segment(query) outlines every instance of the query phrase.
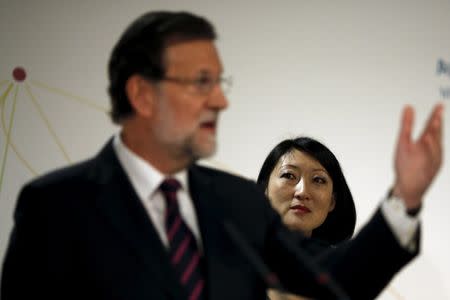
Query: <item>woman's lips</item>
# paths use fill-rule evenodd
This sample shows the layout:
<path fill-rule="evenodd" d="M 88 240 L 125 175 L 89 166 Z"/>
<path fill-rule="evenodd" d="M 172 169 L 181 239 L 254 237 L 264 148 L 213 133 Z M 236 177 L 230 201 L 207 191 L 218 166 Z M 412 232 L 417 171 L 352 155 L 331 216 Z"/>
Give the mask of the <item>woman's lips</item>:
<path fill-rule="evenodd" d="M 294 205 L 296 206 L 291 206 L 290 209 L 291 210 L 295 213 L 302 214 L 308 213 L 312 211 L 308 208 L 304 206 L 300 205 Z"/>

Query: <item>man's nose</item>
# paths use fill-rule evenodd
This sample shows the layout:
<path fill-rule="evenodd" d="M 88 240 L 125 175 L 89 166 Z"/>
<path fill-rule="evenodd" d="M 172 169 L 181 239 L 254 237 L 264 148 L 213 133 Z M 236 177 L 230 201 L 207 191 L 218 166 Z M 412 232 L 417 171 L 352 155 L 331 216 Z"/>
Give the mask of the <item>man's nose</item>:
<path fill-rule="evenodd" d="M 213 89 L 209 98 L 208 102 L 208 106 L 216 110 L 222 110 L 227 108 L 229 104 L 228 100 L 222 87 L 220 84 L 217 84 Z"/>

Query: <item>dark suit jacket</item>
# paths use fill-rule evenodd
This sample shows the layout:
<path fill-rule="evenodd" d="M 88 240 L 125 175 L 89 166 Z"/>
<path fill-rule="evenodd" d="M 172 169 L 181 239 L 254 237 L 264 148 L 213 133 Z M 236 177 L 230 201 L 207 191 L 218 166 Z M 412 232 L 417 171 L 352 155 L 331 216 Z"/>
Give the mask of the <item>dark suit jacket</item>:
<path fill-rule="evenodd" d="M 186 299 L 171 269 L 166 251 L 114 152 L 111 141 L 99 154 L 91 160 L 48 174 L 27 184 L 21 192 L 15 212 L 15 222 L 3 268 L 1 295 L 3 300 L 20 299 Z M 317 285 L 293 248 L 303 247 L 315 256 L 310 261 L 316 261 L 337 280 L 353 299 L 373 299 L 398 270 L 416 255 L 409 253 L 399 246 L 379 211 L 357 237 L 346 245 L 330 251 L 320 251 L 312 241 L 287 231 L 265 197 L 253 182 L 216 170 L 194 165 L 189 168 L 188 176 L 191 194 L 197 213 L 203 245 L 208 300 L 253 299 L 265 299 L 266 285 L 254 266 L 224 230 L 224 222 L 232 223 L 267 266 L 278 274 L 279 279 L 286 288 L 304 295 L 313 294 L 318 298 L 332 298 L 323 287 Z"/>

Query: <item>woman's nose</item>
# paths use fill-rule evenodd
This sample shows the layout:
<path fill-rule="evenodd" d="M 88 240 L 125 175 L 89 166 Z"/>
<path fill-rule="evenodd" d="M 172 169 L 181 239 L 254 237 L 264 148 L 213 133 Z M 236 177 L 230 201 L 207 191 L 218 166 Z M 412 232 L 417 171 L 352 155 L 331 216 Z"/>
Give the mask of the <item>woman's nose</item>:
<path fill-rule="evenodd" d="M 305 180 L 302 178 L 300 178 L 300 179 L 296 186 L 295 187 L 295 192 L 294 196 L 299 199 L 309 199 L 308 188 L 306 184 L 305 185 Z"/>

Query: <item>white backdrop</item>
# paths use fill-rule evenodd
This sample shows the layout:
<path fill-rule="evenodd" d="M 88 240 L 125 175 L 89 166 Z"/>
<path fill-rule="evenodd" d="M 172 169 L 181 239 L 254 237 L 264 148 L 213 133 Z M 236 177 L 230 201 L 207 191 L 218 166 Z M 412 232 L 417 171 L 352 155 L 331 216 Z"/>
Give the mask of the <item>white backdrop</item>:
<path fill-rule="evenodd" d="M 209 163 L 255 180 L 263 160 L 271 148 L 282 139 L 299 135 L 308 135 L 319 139 L 334 151 L 341 163 L 356 201 L 359 227 L 370 217 L 393 180 L 392 157 L 402 106 L 408 102 L 417 109 L 416 128 L 421 128 L 432 106 L 438 101 L 450 102 L 450 0 L 410 1 L 316 1 L 296 0 L 271 2 L 255 1 L 154 1 L 51 1 L 0 0 L 0 259 L 2 261 L 12 224 L 12 213 L 20 186 L 38 174 L 94 154 L 116 129 L 106 115 L 109 104 L 106 92 L 106 65 L 111 48 L 127 24 L 143 12 L 156 9 L 187 10 L 204 15 L 215 24 L 220 37 L 218 43 L 226 73 L 233 76 L 234 85 L 230 94 L 230 108 L 222 115 L 219 133 L 219 152 Z M 400 273 L 378 299 L 450 299 L 450 219 L 447 215 L 450 210 L 450 168 L 447 162 L 427 195 L 423 216 L 423 254 Z M 12 72 L 17 65 L 24 67 L 28 75 L 24 82 L 14 81 Z M 450 107 L 446 109 L 445 155 L 449 158 L 449 129 Z"/>

